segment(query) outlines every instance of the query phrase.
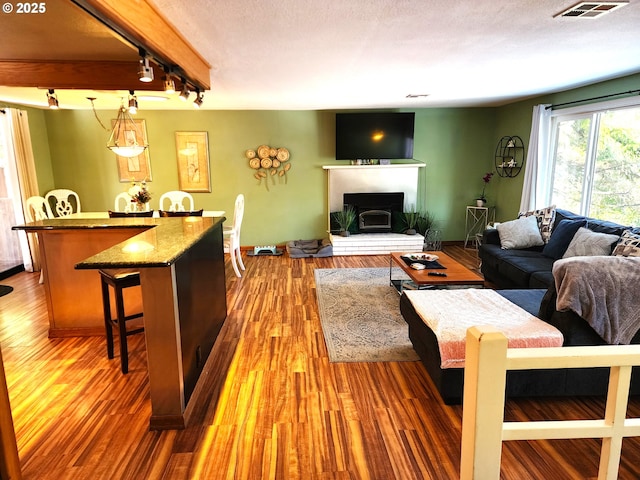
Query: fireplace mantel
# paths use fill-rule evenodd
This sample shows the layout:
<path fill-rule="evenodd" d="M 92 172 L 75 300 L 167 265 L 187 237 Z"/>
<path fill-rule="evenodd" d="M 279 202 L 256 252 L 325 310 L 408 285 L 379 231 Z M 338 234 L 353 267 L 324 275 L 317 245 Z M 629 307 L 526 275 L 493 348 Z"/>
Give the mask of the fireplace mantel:
<path fill-rule="evenodd" d="M 362 193 L 405 192 L 405 208 L 417 207 L 418 173 L 420 168 L 424 168 L 425 163 L 415 163 L 408 163 L 385 165 L 326 165 L 321 168 L 328 170 L 328 212 L 343 210 L 343 193 Z"/>

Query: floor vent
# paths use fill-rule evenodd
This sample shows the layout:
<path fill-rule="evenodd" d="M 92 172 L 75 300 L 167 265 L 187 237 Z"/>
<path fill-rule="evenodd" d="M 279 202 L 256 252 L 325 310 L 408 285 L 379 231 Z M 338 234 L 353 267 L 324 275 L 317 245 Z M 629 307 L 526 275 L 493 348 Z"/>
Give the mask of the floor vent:
<path fill-rule="evenodd" d="M 557 17 L 566 17 L 590 19 L 594 19 L 628 4 L 628 1 L 622 2 L 583 2 L 579 3 L 555 16 Z"/>

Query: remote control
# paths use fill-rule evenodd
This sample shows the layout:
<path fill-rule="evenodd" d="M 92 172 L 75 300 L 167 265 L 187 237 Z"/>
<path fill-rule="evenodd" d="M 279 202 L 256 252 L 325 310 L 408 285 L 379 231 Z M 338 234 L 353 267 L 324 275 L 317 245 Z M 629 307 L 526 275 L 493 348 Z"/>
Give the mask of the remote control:
<path fill-rule="evenodd" d="M 440 272 L 428 272 L 428 275 L 431 276 L 446 277 L 447 275 L 446 273 Z"/>
<path fill-rule="evenodd" d="M 425 265 L 415 262 L 411 264 L 410 267 L 416 270 L 422 270 L 426 268 Z"/>

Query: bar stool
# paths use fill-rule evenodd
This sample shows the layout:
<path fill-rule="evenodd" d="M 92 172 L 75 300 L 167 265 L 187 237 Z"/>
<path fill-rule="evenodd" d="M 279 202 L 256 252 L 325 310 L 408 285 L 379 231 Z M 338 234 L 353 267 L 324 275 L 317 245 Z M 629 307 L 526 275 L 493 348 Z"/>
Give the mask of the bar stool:
<path fill-rule="evenodd" d="M 128 373 L 128 356 L 127 337 L 144 331 L 144 327 L 135 328 L 128 330 L 126 325 L 127 321 L 142 317 L 142 312 L 126 316 L 125 311 L 123 297 L 123 289 L 140 285 L 140 275 L 138 271 L 127 269 L 106 269 L 99 271 L 101 278 L 102 297 L 106 334 L 108 359 L 114 359 L 114 343 L 113 328 L 118 328 L 119 334 L 121 369 L 123 374 Z M 112 318 L 109 287 L 114 288 L 116 311 L 116 318 Z"/>

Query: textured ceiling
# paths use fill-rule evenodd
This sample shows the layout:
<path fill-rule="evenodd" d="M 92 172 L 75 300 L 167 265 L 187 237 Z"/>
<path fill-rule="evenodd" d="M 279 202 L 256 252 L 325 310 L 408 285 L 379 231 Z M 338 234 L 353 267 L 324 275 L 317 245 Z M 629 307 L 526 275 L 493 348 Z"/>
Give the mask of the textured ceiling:
<path fill-rule="evenodd" d="M 187 1 L 153 0 L 156 6 L 211 65 L 211 91 L 205 92 L 204 109 L 302 109 L 409 108 L 500 105 L 523 98 L 571 88 L 640 71 L 640 0 L 630 0 L 628 5 L 594 20 L 553 17 L 579 2 L 560 0 L 251 0 L 191 0 Z M 86 108 L 85 92 L 59 92 L 60 104 L 68 109 L 78 104 Z M 192 108 L 189 104 L 172 99 L 166 102 L 141 102 L 141 108 Z M 9 93 L 18 93 L 22 89 L 0 87 L 0 99 L 10 100 Z M 44 105 L 44 95 L 37 91 L 36 101 Z M 430 96 L 409 99 L 409 94 Z"/>

